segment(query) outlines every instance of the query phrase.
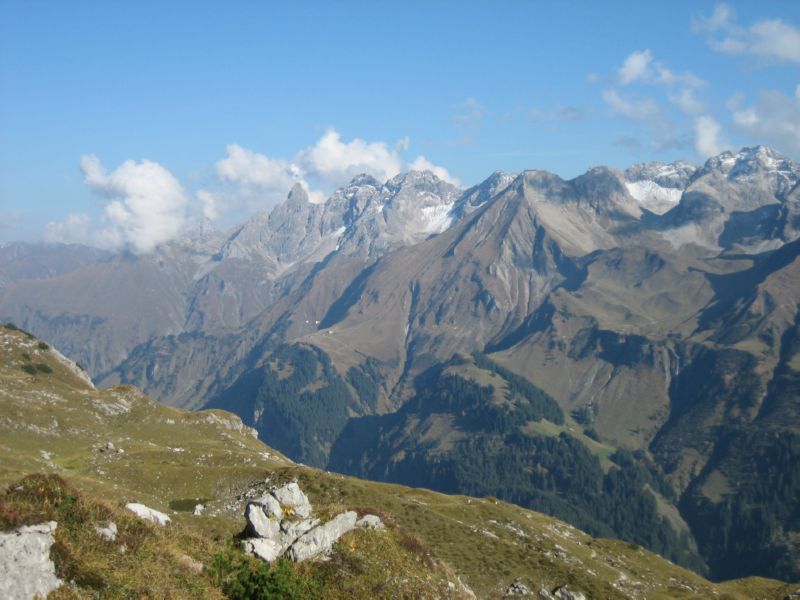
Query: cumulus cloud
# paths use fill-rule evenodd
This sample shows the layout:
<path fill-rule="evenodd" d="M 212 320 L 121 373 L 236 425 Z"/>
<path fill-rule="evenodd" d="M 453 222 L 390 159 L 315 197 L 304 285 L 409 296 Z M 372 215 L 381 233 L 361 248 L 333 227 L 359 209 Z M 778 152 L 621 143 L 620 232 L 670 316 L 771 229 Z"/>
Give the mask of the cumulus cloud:
<path fill-rule="evenodd" d="M 329 184 L 338 185 L 360 173 L 368 173 L 383 182 L 399 173 L 404 165 L 397 148 L 391 148 L 384 142 L 368 142 L 359 138 L 355 138 L 348 142 L 342 141 L 341 136 L 335 129 L 329 129 L 314 145 L 301 151 L 296 158 L 303 171 L 307 172 Z M 407 146 L 407 140 L 402 139 L 399 147 Z"/>
<path fill-rule="evenodd" d="M 420 155 L 407 166 L 412 170 L 421 171 L 430 171 L 441 179 L 450 183 L 456 186 L 460 186 L 460 182 L 457 178 L 452 176 L 446 168 L 432 164 L 424 155 Z"/>
<path fill-rule="evenodd" d="M 733 97 L 728 104 L 734 125 L 742 132 L 748 135 L 756 142 L 768 142 L 794 153 L 800 153 L 800 97 L 796 88 L 794 96 L 790 96 L 775 90 L 764 90 L 759 93 L 756 102 L 748 106 L 743 105 L 743 99 L 740 95 Z"/>
<path fill-rule="evenodd" d="M 800 64 L 800 28 L 779 19 L 770 19 L 758 21 L 748 26 L 739 25 L 734 18 L 734 11 L 727 4 L 718 4 L 710 16 L 697 19 L 693 24 L 695 31 L 707 33 L 709 46 L 717 52 L 732 54 L 747 54 L 771 61 L 787 61 Z"/>
<path fill-rule="evenodd" d="M 695 133 L 695 150 L 702 156 L 706 158 L 720 154 L 724 149 L 724 144 L 721 139 L 722 129 L 719 123 L 710 116 L 704 115 L 696 118 L 694 125 Z"/>
<path fill-rule="evenodd" d="M 233 182 L 241 185 L 265 188 L 277 187 L 281 189 L 288 189 L 303 177 L 298 166 L 284 160 L 275 160 L 242 147 L 237 144 L 231 144 L 226 147 L 226 157 L 215 164 L 218 176 L 224 181 Z"/>
<path fill-rule="evenodd" d="M 638 80 L 644 79 L 649 76 L 652 59 L 652 55 L 651 50 L 647 49 L 643 51 L 634 51 L 627 57 L 618 71 L 618 76 L 621 84 L 626 85 Z"/>
<path fill-rule="evenodd" d="M 166 169 L 157 163 L 146 160 L 138 161 L 128 160 L 111 172 L 106 171 L 97 157 L 89 155 L 82 157 L 80 162 L 85 184 L 106 200 L 100 226 L 93 229 L 91 218 L 83 214 L 71 214 L 64 221 L 47 223 L 45 234 L 47 240 L 54 241 L 90 243 L 108 249 L 128 249 L 136 253 L 151 252 L 157 245 L 175 238 L 186 225 L 188 198 L 178 180 Z"/>

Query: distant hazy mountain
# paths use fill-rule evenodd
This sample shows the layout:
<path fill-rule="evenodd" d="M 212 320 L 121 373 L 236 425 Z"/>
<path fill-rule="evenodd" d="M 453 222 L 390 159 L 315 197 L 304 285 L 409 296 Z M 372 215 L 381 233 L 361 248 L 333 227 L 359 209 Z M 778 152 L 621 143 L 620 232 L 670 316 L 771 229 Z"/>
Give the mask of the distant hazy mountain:
<path fill-rule="evenodd" d="M 401 174 L 384 184 L 362 175 L 317 205 L 297 186 L 273 212 L 258 214 L 225 236 L 205 229 L 146 256 L 117 256 L 72 249 L 48 271 L 47 247 L 19 246 L 20 260 L 2 258 L 0 316 L 53 341 L 106 383 L 133 382 L 164 402 L 194 408 L 207 404 L 234 410 L 270 444 L 302 462 L 404 483 L 506 498 L 568 519 L 597 534 L 625 537 L 717 577 L 751 574 L 799 577 L 800 491 L 800 165 L 763 145 L 712 158 L 699 168 L 684 163 L 636 165 L 623 172 L 599 166 L 568 182 L 548 172 L 497 173 L 463 192 L 428 172 Z"/>

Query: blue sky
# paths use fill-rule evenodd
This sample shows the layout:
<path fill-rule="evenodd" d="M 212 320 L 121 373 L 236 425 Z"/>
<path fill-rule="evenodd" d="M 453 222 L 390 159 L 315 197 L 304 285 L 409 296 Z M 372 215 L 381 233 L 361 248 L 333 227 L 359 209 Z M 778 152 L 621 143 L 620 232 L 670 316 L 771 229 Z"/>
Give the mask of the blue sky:
<path fill-rule="evenodd" d="M 384 178 L 411 167 L 429 167 L 464 186 L 479 182 L 494 170 L 546 169 L 570 178 L 599 163 L 621 168 L 641 161 L 685 159 L 696 163 L 724 149 L 764 143 L 800 159 L 800 2 L 373 2 L 108 2 L 1 0 L 0 5 L 0 240 L 66 240 L 143 251 L 178 234 L 203 214 L 224 227 L 281 200 L 295 181 L 320 199 L 357 172 L 367 171 Z"/>

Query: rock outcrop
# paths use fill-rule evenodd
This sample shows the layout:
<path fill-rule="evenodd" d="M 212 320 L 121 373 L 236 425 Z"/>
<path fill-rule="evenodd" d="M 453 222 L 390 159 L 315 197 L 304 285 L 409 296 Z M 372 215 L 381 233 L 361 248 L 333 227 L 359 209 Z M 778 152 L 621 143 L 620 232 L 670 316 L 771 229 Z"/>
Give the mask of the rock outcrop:
<path fill-rule="evenodd" d="M 168 515 L 139 503 L 127 503 L 125 508 L 136 514 L 140 519 L 153 522 L 160 526 L 164 526 L 170 522 L 171 520 Z"/>
<path fill-rule="evenodd" d="M 29 600 L 35 597 L 45 597 L 63 583 L 56 575 L 55 566 L 50 557 L 50 549 L 54 542 L 54 533 L 58 524 L 52 521 L 38 525 L 20 527 L 10 532 L 0 533 L 0 598 L 7 600 Z"/>
<path fill-rule="evenodd" d="M 359 520 L 356 511 L 347 511 L 322 524 L 318 518 L 312 517 L 312 507 L 308 499 L 297 484 L 293 482 L 276 489 L 248 503 L 245 509 L 246 528 L 245 534 L 251 536 L 242 542 L 245 551 L 269 563 L 284 555 L 297 563 L 326 554 L 341 537 L 356 528 L 383 529 L 384 525 L 376 515 L 366 515 Z"/>
<path fill-rule="evenodd" d="M 553 593 L 554 598 L 561 600 L 586 600 L 586 597 L 583 593 L 568 589 L 568 586 L 562 586 L 555 589 Z"/>

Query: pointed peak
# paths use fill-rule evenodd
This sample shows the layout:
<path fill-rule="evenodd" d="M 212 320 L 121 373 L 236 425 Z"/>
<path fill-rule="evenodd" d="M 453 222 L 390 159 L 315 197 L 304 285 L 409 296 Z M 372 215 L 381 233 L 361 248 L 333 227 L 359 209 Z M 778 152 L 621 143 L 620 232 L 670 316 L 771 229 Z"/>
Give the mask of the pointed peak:
<path fill-rule="evenodd" d="M 309 203 L 309 198 L 308 193 L 306 189 L 300 182 L 294 184 L 289 193 L 287 197 L 287 202 L 300 203 Z"/>

